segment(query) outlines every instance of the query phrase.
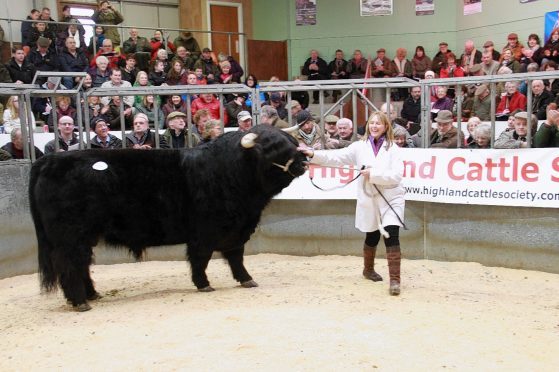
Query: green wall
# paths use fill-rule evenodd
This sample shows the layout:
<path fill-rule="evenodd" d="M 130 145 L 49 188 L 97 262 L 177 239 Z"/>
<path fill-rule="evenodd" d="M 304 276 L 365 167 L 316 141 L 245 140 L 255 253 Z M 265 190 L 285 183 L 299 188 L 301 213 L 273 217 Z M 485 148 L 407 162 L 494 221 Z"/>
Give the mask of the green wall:
<path fill-rule="evenodd" d="M 522 40 L 526 40 L 527 35 L 533 32 L 543 35 L 544 13 L 559 9 L 559 2 L 550 0 L 541 0 L 521 5 L 519 0 L 483 0 L 483 13 L 463 17 L 463 2 L 458 0 L 435 0 L 435 14 L 431 16 L 415 16 L 415 0 L 394 0 L 394 11 L 392 16 L 374 17 L 361 17 L 359 9 L 360 0 L 317 0 L 317 24 L 313 26 L 295 26 L 295 0 L 253 0 L 253 16 L 254 38 L 262 40 L 288 40 L 289 58 L 289 71 L 292 76 L 299 74 L 300 68 L 308 57 L 310 49 L 317 49 L 325 60 L 329 61 L 333 58 L 335 50 L 339 48 L 345 51 L 346 57 L 350 57 L 354 49 L 361 49 L 365 54 L 374 56 L 377 49 L 381 47 L 386 48 L 388 57 L 393 57 L 396 48 L 403 47 L 407 49 L 409 58 L 417 45 L 423 45 L 431 58 L 436 52 L 440 41 L 448 41 L 450 49 L 460 54 L 464 41 L 471 38 L 479 46 L 489 39 L 493 40 L 497 48 L 503 47 L 509 32 L 517 32 Z"/>

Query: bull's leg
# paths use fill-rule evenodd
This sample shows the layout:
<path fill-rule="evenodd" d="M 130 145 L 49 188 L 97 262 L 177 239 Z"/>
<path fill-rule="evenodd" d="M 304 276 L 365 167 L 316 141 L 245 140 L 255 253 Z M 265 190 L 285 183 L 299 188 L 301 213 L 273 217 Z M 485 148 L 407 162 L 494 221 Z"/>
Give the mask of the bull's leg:
<path fill-rule="evenodd" d="M 234 279 L 240 282 L 243 287 L 248 288 L 257 287 L 258 285 L 252 278 L 246 269 L 243 262 L 244 260 L 244 246 L 237 249 L 222 252 L 223 256 L 228 262 L 232 272 Z"/>
<path fill-rule="evenodd" d="M 67 255 L 62 259 L 57 259 L 55 264 L 60 275 L 60 284 L 63 290 L 65 296 L 68 301 L 76 310 L 81 312 L 92 309 L 87 302 L 87 292 L 84 278 L 88 277 L 93 289 L 93 284 L 89 276 L 89 264 L 91 261 L 91 248 L 78 247 L 75 251 Z"/>
<path fill-rule="evenodd" d="M 83 281 L 86 293 L 86 299 L 91 301 L 100 299 L 103 296 L 95 290 L 94 284 L 92 280 L 91 275 L 89 268 L 91 266 L 92 262 L 93 251 L 90 249 L 86 257 L 88 258 L 87 263 L 87 270 L 82 270 L 82 281 Z"/>
<path fill-rule="evenodd" d="M 195 285 L 199 291 L 204 292 L 210 292 L 215 290 L 211 287 L 206 274 L 206 270 L 209 262 L 211 258 L 212 253 L 211 251 L 207 251 L 200 247 L 192 248 L 189 246 L 187 251 L 189 262 L 190 260 L 192 275 L 192 280 Z"/>

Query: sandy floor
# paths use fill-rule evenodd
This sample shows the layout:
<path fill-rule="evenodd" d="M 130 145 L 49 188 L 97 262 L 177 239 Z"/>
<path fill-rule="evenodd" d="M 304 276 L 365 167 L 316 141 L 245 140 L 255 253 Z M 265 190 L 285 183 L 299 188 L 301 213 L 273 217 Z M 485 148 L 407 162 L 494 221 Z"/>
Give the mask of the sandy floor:
<path fill-rule="evenodd" d="M 361 258 L 336 256 L 298 257 L 266 254 L 246 257 L 247 268 L 261 287 L 251 289 L 240 288 L 234 282 L 224 261 L 219 259 L 210 263 L 208 274 L 216 292 L 197 293 L 189 278 L 189 270 L 184 262 L 150 262 L 93 267 L 98 290 L 106 297 L 93 305 L 93 310 L 83 313 L 71 312 L 60 293 L 40 296 L 36 274 L 0 280 L 0 370 L 170 370 L 212 371 L 283 370 L 312 371 L 369 370 L 459 370 L 556 371 L 559 364 L 559 275 L 537 272 L 485 267 L 474 263 L 446 263 L 430 261 L 403 261 L 402 296 L 390 297 L 387 292 L 387 282 L 375 283 L 361 279 Z M 386 260 L 379 260 L 378 271 L 387 278 Z"/>

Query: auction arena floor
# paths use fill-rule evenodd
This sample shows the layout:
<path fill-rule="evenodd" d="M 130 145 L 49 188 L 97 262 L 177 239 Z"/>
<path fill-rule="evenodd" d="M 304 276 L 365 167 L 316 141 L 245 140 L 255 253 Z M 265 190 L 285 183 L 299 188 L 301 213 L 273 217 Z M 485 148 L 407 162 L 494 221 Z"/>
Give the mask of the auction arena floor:
<path fill-rule="evenodd" d="M 386 280 L 376 284 L 361 277 L 362 258 L 350 256 L 301 257 L 262 254 L 246 257 L 246 266 L 260 286 L 252 289 L 240 288 L 231 276 L 229 268 L 222 259 L 211 260 L 207 273 L 216 292 L 198 294 L 190 279 L 190 270 L 185 262 L 148 262 L 91 267 L 93 277 L 104 298 L 92 304 L 93 310 L 82 313 L 72 312 L 60 293 L 49 295 L 40 294 L 37 274 L 0 280 L 0 371 L 72 370 L 195 371 L 321 371 L 359 370 L 414 371 L 454 370 L 556 371 L 559 364 L 559 275 L 539 272 L 487 267 L 474 263 L 454 263 L 419 260 L 402 260 L 402 294 L 398 297 L 388 296 L 386 260 L 378 259 L 377 270 Z"/>

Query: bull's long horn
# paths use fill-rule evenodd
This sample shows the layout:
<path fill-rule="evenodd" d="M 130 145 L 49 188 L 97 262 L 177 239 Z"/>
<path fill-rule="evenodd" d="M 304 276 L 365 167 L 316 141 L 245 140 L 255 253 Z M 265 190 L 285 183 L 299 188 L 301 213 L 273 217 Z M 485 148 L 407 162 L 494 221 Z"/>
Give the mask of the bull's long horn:
<path fill-rule="evenodd" d="M 247 148 L 252 148 L 255 144 L 255 140 L 258 136 L 257 134 L 253 133 L 248 133 L 242 137 L 241 142 L 242 147 Z"/>
<path fill-rule="evenodd" d="M 282 132 L 283 131 L 290 133 L 297 131 L 299 128 L 298 124 L 288 128 L 282 128 Z"/>

